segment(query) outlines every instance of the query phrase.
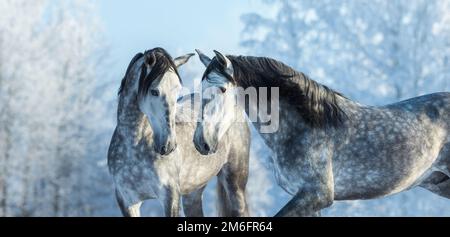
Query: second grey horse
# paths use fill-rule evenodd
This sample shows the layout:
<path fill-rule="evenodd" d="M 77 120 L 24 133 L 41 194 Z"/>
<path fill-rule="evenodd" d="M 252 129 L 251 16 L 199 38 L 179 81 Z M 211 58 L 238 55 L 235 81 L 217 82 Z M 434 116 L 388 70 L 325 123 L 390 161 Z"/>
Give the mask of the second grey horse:
<path fill-rule="evenodd" d="M 444 92 L 426 95 L 393 104 L 378 107 L 361 105 L 326 87 L 312 80 L 305 75 L 278 61 L 264 57 L 238 56 L 225 56 L 216 51 L 216 57 L 212 60 L 199 52 L 201 60 L 207 67 L 202 82 L 204 91 L 213 86 L 222 89 L 210 100 L 203 100 L 204 115 L 218 119 L 201 122 L 197 128 L 195 141 L 199 149 L 204 150 L 220 142 L 215 135 L 234 123 L 221 121 L 234 121 L 236 98 L 232 95 L 236 88 L 255 88 L 258 95 L 256 103 L 250 103 L 248 112 L 267 105 L 259 103 L 263 100 L 280 105 L 270 111 L 279 110 L 279 119 L 277 131 L 261 134 L 267 144 L 277 155 L 273 161 L 279 185 L 294 197 L 279 211 L 278 216 L 314 216 L 337 200 L 371 199 L 394 194 L 419 186 L 446 198 L 450 198 L 450 93 Z M 260 92 L 264 88 L 271 88 L 275 92 L 279 91 L 279 96 L 262 98 Z M 258 117 L 258 121 L 254 121 L 259 130 L 264 125 Z"/>

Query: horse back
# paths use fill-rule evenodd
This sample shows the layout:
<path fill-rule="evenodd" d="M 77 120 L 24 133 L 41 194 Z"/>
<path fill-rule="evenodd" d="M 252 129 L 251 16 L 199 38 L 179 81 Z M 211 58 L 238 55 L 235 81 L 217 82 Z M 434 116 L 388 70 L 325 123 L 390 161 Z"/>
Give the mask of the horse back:
<path fill-rule="evenodd" d="M 428 120 L 433 123 L 439 123 L 445 126 L 447 130 L 450 128 L 450 92 L 442 92 L 438 93 L 429 94 L 409 99 L 396 103 L 385 106 L 383 107 L 394 112 L 399 110 L 404 111 L 416 115 L 419 119 L 424 120 Z"/>

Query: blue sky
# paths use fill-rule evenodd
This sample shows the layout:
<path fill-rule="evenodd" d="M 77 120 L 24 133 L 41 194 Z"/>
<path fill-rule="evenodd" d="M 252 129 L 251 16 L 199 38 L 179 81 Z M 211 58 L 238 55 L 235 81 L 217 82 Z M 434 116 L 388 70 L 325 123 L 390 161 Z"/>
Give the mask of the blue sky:
<path fill-rule="evenodd" d="M 193 52 L 196 47 L 211 55 L 214 48 L 230 54 L 241 54 L 245 53 L 239 47 L 240 34 L 243 25 L 240 20 L 240 14 L 254 11 L 262 6 L 260 1 L 252 0 L 248 1 L 236 0 L 219 1 L 209 0 L 195 0 L 191 1 L 181 0 L 150 1 L 138 0 L 125 1 L 121 0 L 99 0 L 98 8 L 110 48 L 114 68 L 113 75 L 121 75 L 135 53 L 159 46 L 165 48 L 173 55 Z"/>

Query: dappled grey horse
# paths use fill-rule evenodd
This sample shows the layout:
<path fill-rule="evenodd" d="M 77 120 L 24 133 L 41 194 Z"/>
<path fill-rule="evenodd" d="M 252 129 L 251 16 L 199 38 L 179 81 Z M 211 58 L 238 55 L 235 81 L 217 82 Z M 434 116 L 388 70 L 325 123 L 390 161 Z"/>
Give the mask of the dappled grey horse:
<path fill-rule="evenodd" d="M 207 182 L 217 175 L 218 181 L 219 214 L 226 216 L 244 216 L 248 215 L 245 193 L 248 171 L 250 133 L 247 123 L 236 123 L 227 131 L 215 154 L 207 156 L 201 155 L 194 147 L 192 140 L 199 111 L 193 104 L 200 104 L 199 97 L 192 94 L 177 100 L 182 84 L 176 68 L 187 62 L 193 53 L 172 60 L 170 56 L 164 49 L 157 48 L 136 55 L 131 61 L 120 87 L 117 120 L 117 125 L 112 138 L 108 154 L 108 165 L 115 184 L 117 201 L 124 216 L 140 216 L 140 206 L 144 200 L 157 198 L 162 202 L 166 216 L 179 216 L 180 194 L 182 198 L 185 216 L 203 216 L 202 203 L 202 193 Z"/>
<path fill-rule="evenodd" d="M 216 57 L 212 60 L 199 52 L 200 59 L 207 67 L 202 80 L 203 89 L 213 86 L 221 88 L 218 94 L 210 100 L 203 100 L 204 116 L 212 116 L 218 119 L 200 123 L 196 132 L 199 136 L 195 141 L 201 150 L 218 142 L 214 134 L 221 130 L 226 130 L 232 123 L 217 123 L 236 119 L 229 117 L 239 113 L 232 113 L 239 107 L 222 105 L 234 104 L 237 96 L 230 96 L 234 88 L 271 88 L 272 94 L 262 98 L 258 89 L 258 100 L 268 99 L 268 105 L 278 104 L 279 118 L 277 132 L 261 134 L 267 144 L 276 154 L 273 161 L 277 180 L 280 186 L 294 197 L 278 212 L 277 216 L 315 216 L 320 214 L 320 210 L 329 206 L 336 200 L 372 199 L 390 195 L 419 186 L 443 197 L 450 198 L 450 92 L 436 93 L 417 97 L 397 103 L 378 107 L 361 105 L 326 87 L 310 79 L 305 75 L 276 60 L 263 57 L 235 56 L 225 56 L 215 50 Z M 260 129 L 263 124 L 259 117 L 254 123 Z M 255 107 L 258 103 L 247 105 L 246 112 Z M 279 96 L 271 96 L 279 92 Z"/>

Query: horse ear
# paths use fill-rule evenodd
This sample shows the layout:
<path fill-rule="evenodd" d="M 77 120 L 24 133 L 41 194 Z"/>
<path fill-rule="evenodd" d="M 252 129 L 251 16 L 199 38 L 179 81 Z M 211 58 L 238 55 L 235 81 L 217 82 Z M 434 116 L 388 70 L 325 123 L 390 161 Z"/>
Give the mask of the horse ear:
<path fill-rule="evenodd" d="M 210 65 L 211 60 L 208 56 L 203 53 L 198 49 L 195 50 L 199 56 L 200 60 L 204 65 L 206 67 L 208 67 L 209 63 Z"/>
<path fill-rule="evenodd" d="M 151 67 L 153 67 L 155 65 L 156 61 L 156 55 L 155 57 L 154 53 L 150 52 L 145 52 L 144 57 L 146 66 Z"/>
<path fill-rule="evenodd" d="M 190 53 L 176 58 L 174 60 L 175 65 L 177 68 L 183 65 L 188 62 L 191 57 L 195 55 L 194 53 Z"/>
<path fill-rule="evenodd" d="M 226 73 L 227 72 L 231 77 L 233 74 L 232 64 L 231 62 L 228 58 L 221 53 L 215 50 L 213 50 L 219 63 L 224 67 Z"/>
<path fill-rule="evenodd" d="M 230 60 L 225 56 L 221 53 L 215 50 L 212 51 L 215 53 L 215 54 L 220 64 L 221 64 L 226 68 L 230 66 L 231 64 Z"/>

